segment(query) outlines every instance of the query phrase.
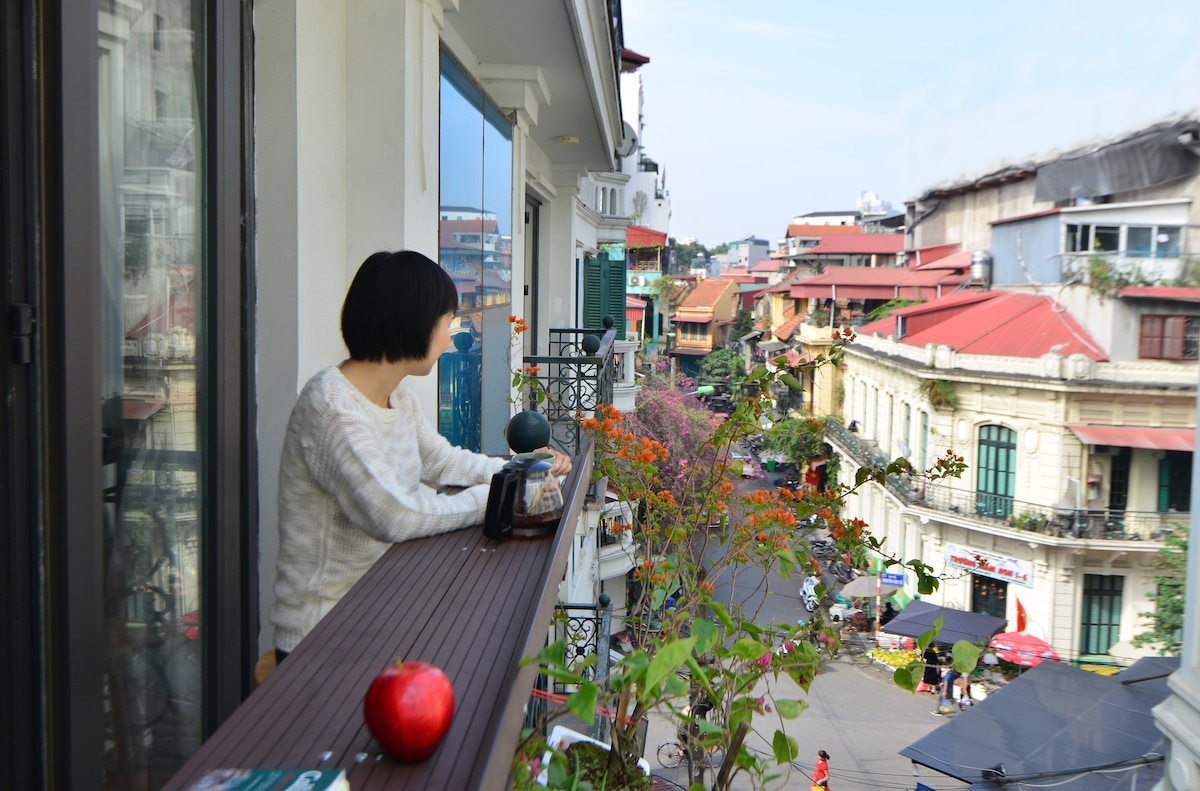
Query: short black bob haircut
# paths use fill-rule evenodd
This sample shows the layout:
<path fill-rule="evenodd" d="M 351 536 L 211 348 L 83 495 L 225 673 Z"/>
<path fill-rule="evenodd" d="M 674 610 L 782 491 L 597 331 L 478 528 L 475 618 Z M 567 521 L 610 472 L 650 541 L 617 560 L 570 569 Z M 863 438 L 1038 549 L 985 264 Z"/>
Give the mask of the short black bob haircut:
<path fill-rule="evenodd" d="M 341 328 L 344 341 L 353 360 L 375 362 L 424 359 L 429 352 L 433 333 L 438 321 L 458 308 L 458 294 L 452 278 L 438 263 L 415 251 L 404 250 L 395 252 L 377 252 L 368 257 L 359 268 L 347 292 L 341 313 Z"/>

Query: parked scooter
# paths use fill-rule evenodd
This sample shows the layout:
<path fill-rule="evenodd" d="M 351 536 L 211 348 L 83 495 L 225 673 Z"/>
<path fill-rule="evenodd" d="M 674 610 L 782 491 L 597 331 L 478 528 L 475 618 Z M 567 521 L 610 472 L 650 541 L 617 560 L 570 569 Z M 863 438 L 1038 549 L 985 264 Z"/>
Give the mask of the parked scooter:
<path fill-rule="evenodd" d="M 830 563 L 828 569 L 833 576 L 840 582 L 844 584 L 849 582 L 859 576 L 863 576 L 865 572 L 855 568 L 843 559 L 837 559 Z"/>
<path fill-rule="evenodd" d="M 811 613 L 819 607 L 820 601 L 816 590 L 821 580 L 815 576 L 808 576 L 800 590 L 800 595 L 803 603 L 807 611 Z"/>
<path fill-rule="evenodd" d="M 833 541 L 817 539 L 809 542 L 810 549 L 815 557 L 822 560 L 829 560 L 838 556 L 840 552 Z"/>

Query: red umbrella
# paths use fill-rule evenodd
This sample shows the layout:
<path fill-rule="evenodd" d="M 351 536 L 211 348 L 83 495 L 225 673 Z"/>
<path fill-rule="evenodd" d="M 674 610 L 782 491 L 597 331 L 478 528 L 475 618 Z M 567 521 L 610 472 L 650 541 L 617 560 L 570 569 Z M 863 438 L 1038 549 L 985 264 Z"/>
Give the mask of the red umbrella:
<path fill-rule="evenodd" d="M 1059 661 L 1059 656 L 1052 646 L 1040 638 L 1025 632 L 1007 632 L 996 635 L 992 640 L 989 646 L 995 650 L 997 658 L 1026 667 L 1033 667 L 1045 660 Z"/>

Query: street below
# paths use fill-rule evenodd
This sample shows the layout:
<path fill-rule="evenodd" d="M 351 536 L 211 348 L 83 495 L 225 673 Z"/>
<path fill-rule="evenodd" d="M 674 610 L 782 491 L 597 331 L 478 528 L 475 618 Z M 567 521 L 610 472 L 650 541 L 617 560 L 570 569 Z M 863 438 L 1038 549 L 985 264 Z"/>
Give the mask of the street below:
<path fill-rule="evenodd" d="M 911 694 L 892 683 L 892 670 L 875 662 L 864 652 L 870 636 L 845 631 L 844 647 L 816 678 L 806 694 L 787 676 L 766 680 L 770 691 L 775 698 L 801 700 L 808 706 L 798 719 L 784 720 L 772 713 L 757 715 L 746 745 L 774 764 L 771 742 L 775 731 L 780 728 L 799 743 L 799 756 L 790 767 L 778 767 L 781 777 L 766 786 L 773 791 L 809 791 L 818 749 L 830 753 L 830 791 L 915 791 L 919 782 L 937 791 L 965 788 L 965 784 L 922 767 L 914 777 L 914 764 L 897 752 L 947 722 L 935 713 L 937 698 L 929 692 Z M 716 598 L 736 601 L 761 624 L 792 624 L 812 617 L 803 606 L 799 592 L 805 576 L 802 572 L 787 579 L 755 569 L 745 569 L 734 579 L 715 579 Z M 661 742 L 677 739 L 677 724 L 665 713 L 654 713 L 650 718 L 645 754 L 655 775 L 678 787 L 687 788 L 687 768 L 665 769 L 658 764 L 656 753 Z M 742 491 L 774 487 L 770 472 L 765 478 L 745 479 Z M 748 776 L 735 780 L 734 789 L 751 789 Z M 826 571 L 821 578 L 835 592 L 839 586 Z M 826 614 L 833 595 L 828 594 L 822 608 Z M 706 787 L 711 787 L 712 777 L 706 777 Z M 769 690 L 760 685 L 759 695 Z"/>

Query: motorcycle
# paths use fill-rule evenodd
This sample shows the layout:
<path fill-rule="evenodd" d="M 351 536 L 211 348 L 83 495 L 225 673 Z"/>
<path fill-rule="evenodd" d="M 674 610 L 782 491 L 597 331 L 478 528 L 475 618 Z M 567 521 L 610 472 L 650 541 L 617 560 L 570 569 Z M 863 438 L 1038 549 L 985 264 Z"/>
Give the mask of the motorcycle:
<path fill-rule="evenodd" d="M 859 576 L 863 576 L 865 572 L 855 568 L 844 560 L 838 559 L 830 563 L 828 569 L 833 576 L 840 582 L 844 584 L 849 582 Z"/>
<path fill-rule="evenodd" d="M 826 540 L 814 540 L 810 542 L 810 548 L 813 555 L 817 558 L 823 560 L 829 560 L 837 557 L 840 551 L 834 542 Z"/>
<path fill-rule="evenodd" d="M 811 613 L 819 606 L 820 600 L 817 594 L 817 587 L 820 583 L 820 579 L 815 576 L 808 576 L 800 590 L 800 596 L 807 611 Z"/>

